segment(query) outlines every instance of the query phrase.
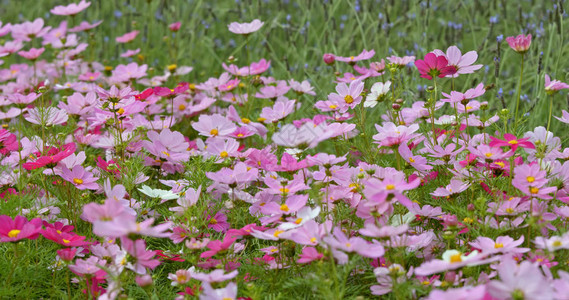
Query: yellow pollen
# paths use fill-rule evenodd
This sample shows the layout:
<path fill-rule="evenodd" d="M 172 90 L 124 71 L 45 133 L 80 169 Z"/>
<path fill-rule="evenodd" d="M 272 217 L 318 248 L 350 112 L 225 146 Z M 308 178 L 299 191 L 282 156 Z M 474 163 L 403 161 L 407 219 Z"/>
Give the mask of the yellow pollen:
<path fill-rule="evenodd" d="M 536 180 L 535 179 L 533 176 L 529 176 L 526 178 L 527 182 L 532 183 Z"/>
<path fill-rule="evenodd" d="M 278 237 L 281 233 L 285 232 L 281 230 L 277 230 L 272 234 L 276 237 Z"/>
<path fill-rule="evenodd" d="M 121 115 L 124 114 L 125 111 L 124 108 L 121 108 L 116 112 Z"/>
<path fill-rule="evenodd" d="M 530 193 L 535 194 L 537 194 L 539 192 L 539 188 L 535 187 L 531 187 L 530 189 Z"/>
<path fill-rule="evenodd" d="M 502 168 L 506 167 L 505 166 L 505 163 L 501 162 L 496 162 L 494 163 Z"/>
<path fill-rule="evenodd" d="M 94 80 L 94 76 L 89 76 L 89 80 Z"/>
<path fill-rule="evenodd" d="M 162 151 L 163 154 L 169 157 L 170 157 L 170 154 L 168 152 L 164 151 Z"/>
<path fill-rule="evenodd" d="M 562 242 L 558 240 L 554 241 L 552 245 L 555 247 L 559 247 L 562 246 Z"/>
<path fill-rule="evenodd" d="M 420 282 L 424 285 L 429 285 L 430 283 L 430 281 L 427 280 Z"/>
<path fill-rule="evenodd" d="M 78 178 L 74 178 L 73 181 L 75 184 L 79 184 L 78 185 L 83 183 L 83 180 Z"/>
<path fill-rule="evenodd" d="M 282 193 L 288 193 L 290 190 L 287 188 L 281 188 L 278 190 Z"/>
<path fill-rule="evenodd" d="M 494 249 L 495 248 L 496 249 L 503 248 L 504 247 L 503 243 L 495 243 Z"/>
<path fill-rule="evenodd" d="M 350 247 L 352 246 L 351 243 L 346 243 L 345 246 L 349 248 Z"/>
<path fill-rule="evenodd" d="M 60 230 L 56 230 L 57 233 L 60 234 L 62 233 Z"/>
<path fill-rule="evenodd" d="M 220 157 L 223 158 L 229 157 L 228 156 L 228 152 L 227 151 L 223 151 L 220 153 Z"/>
<path fill-rule="evenodd" d="M 210 134 L 214 136 L 217 136 L 219 132 L 218 129 L 214 128 L 215 129 L 211 129 Z"/>
<path fill-rule="evenodd" d="M 12 229 L 14 230 L 10 230 L 8 233 L 8 237 L 12 238 L 16 238 L 21 231 L 16 229 Z"/>
<path fill-rule="evenodd" d="M 140 232 L 141 231 L 141 227 L 139 223 L 136 223 L 136 232 Z"/>
<path fill-rule="evenodd" d="M 266 118 L 260 117 L 256 120 L 259 122 L 263 122 L 267 119 Z"/>
<path fill-rule="evenodd" d="M 334 104 L 328 106 L 330 107 L 328 108 L 332 109 L 336 109 L 337 107 L 337 105 L 332 105 Z"/>
<path fill-rule="evenodd" d="M 269 251 L 272 253 L 274 253 L 278 251 L 278 249 L 274 248 Z"/>
<path fill-rule="evenodd" d="M 386 191 L 387 190 L 391 190 L 395 189 L 395 185 L 391 184 L 389 184 L 385 186 Z"/>
<path fill-rule="evenodd" d="M 177 65 L 175 64 L 170 64 L 172 65 L 168 65 L 167 67 L 169 71 L 172 71 L 176 69 L 177 67 Z"/>
<path fill-rule="evenodd" d="M 489 156 L 490 158 L 493 154 L 489 152 L 484 154 L 486 155 L 485 156 L 489 158 Z"/>
<path fill-rule="evenodd" d="M 350 56 L 350 60 L 353 60 L 354 58 L 354 56 Z"/>
<path fill-rule="evenodd" d="M 354 102 L 354 100 L 352 96 L 350 95 L 346 95 L 344 98 L 345 102 L 348 104 L 350 104 Z"/>
<path fill-rule="evenodd" d="M 514 209 L 510 208 L 508 208 L 505 210 L 506 212 L 512 214 L 510 213 L 514 213 Z"/>
<path fill-rule="evenodd" d="M 310 239 L 311 244 L 312 243 L 316 243 L 317 239 L 314 237 Z"/>
<path fill-rule="evenodd" d="M 473 108 L 474 107 L 468 106 L 466 106 L 466 110 L 469 110 Z"/>
<path fill-rule="evenodd" d="M 62 240 L 65 244 L 69 244 L 71 242 L 69 240 L 63 239 Z"/>
<path fill-rule="evenodd" d="M 415 161 L 413 158 L 409 158 L 409 161 L 412 163 L 416 162 Z"/>
<path fill-rule="evenodd" d="M 227 88 L 228 90 L 233 88 L 233 86 L 232 85 L 228 85 Z"/>
<path fill-rule="evenodd" d="M 453 263 L 461 262 L 462 261 L 461 254 L 462 253 L 458 253 L 453 255 L 450 257 L 450 262 Z"/>
<path fill-rule="evenodd" d="M 286 212 L 290 211 L 289 210 L 289 207 L 285 204 L 284 204 L 280 206 L 280 210 Z"/>
<path fill-rule="evenodd" d="M 300 224 L 302 222 L 303 218 L 297 218 L 294 223 L 296 224 Z"/>
<path fill-rule="evenodd" d="M 242 137 L 245 135 L 241 133 L 240 133 L 236 135 L 238 136 L 236 137 Z"/>
<path fill-rule="evenodd" d="M 242 118 L 241 121 L 246 124 L 249 124 L 251 122 L 250 119 L 246 118 Z"/>
<path fill-rule="evenodd" d="M 519 144 L 518 143 L 518 141 L 516 140 L 510 140 L 508 143 L 508 144 L 513 145 Z"/>
<path fill-rule="evenodd" d="M 218 224 L 218 222 L 215 218 L 211 218 L 209 223 L 213 225 Z"/>
<path fill-rule="evenodd" d="M 186 106 L 184 104 L 180 104 L 178 108 L 181 112 L 182 111 L 186 109 Z"/>

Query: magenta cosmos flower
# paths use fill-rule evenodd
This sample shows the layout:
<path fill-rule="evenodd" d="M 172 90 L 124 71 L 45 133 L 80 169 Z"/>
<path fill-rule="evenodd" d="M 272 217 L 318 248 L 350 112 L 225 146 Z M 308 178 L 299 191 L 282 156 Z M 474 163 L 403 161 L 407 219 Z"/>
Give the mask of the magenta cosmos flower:
<path fill-rule="evenodd" d="M 519 147 L 524 148 L 535 149 L 535 147 L 533 143 L 529 141 L 529 138 L 523 138 L 519 139 L 517 138 L 512 134 L 508 133 L 504 134 L 504 140 L 502 140 L 492 136 L 490 137 L 491 143 L 490 141 L 489 146 L 494 147 L 500 147 L 504 146 L 506 147 L 510 147 L 512 151 L 517 151 L 515 150 Z"/>
<path fill-rule="evenodd" d="M 178 22 L 173 23 L 168 26 L 169 30 L 173 32 L 178 32 L 181 27 L 181 22 L 178 21 Z"/>
<path fill-rule="evenodd" d="M 6 215 L 0 215 L 0 242 L 15 242 L 24 239 L 36 239 L 39 235 L 41 228 L 41 219 L 37 218 L 29 221 L 23 216 L 17 216 L 13 219 Z"/>
<path fill-rule="evenodd" d="M 89 7 L 91 4 L 91 2 L 87 2 L 83 0 L 80 0 L 82 1 L 76 4 L 74 3 L 67 5 L 69 6 L 57 6 L 50 10 L 51 13 L 55 15 L 75 15 Z"/>
<path fill-rule="evenodd" d="M 438 56 L 433 53 L 426 53 L 424 60 L 416 60 L 415 65 L 419 71 L 421 75 L 420 77 L 430 80 L 434 77 L 438 77 L 442 78 L 448 75 L 456 74 L 456 67 L 450 66 L 447 59 L 443 56 Z"/>
<path fill-rule="evenodd" d="M 264 24 L 265 23 L 259 20 L 260 19 L 256 19 L 249 23 L 241 23 L 233 22 L 230 24 L 228 26 L 229 31 L 236 34 L 247 35 L 254 32 L 258 31 Z"/>
<path fill-rule="evenodd" d="M 439 56 L 444 56 L 447 60 L 449 66 L 455 67 L 457 73 L 446 75 L 446 77 L 457 77 L 461 74 L 469 74 L 479 69 L 484 65 L 481 64 L 473 65 L 476 60 L 477 60 L 478 56 L 476 51 L 469 51 L 463 55 L 458 47 L 454 46 L 450 46 L 447 50 L 446 54 L 440 50 L 436 49 L 432 52 Z"/>
<path fill-rule="evenodd" d="M 60 161 L 74 153 L 76 149 L 76 145 L 72 142 L 64 145 L 60 148 L 53 147 L 48 151 L 47 155 L 38 157 L 35 161 L 24 163 L 23 166 L 26 170 L 31 170 L 43 167 L 47 167 L 52 168 Z"/>
<path fill-rule="evenodd" d="M 522 34 L 521 34 L 517 36 L 516 37 L 512 36 L 506 38 L 506 40 L 510 47 L 515 51 L 521 54 L 523 54 L 528 51 L 529 48 L 531 44 L 532 37 L 531 33 L 526 36 Z"/>

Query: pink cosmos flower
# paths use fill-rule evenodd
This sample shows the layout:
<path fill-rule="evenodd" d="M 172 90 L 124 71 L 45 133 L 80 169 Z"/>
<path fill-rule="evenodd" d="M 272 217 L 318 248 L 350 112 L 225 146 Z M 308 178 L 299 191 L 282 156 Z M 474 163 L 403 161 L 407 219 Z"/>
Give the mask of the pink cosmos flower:
<path fill-rule="evenodd" d="M 120 218 L 115 218 L 111 221 L 95 223 L 93 229 L 93 233 L 99 236 L 102 236 L 110 238 L 114 238 L 123 237 L 131 234 L 138 235 L 156 237 L 169 237 L 172 233 L 166 232 L 171 226 L 171 222 L 166 222 L 153 227 L 154 218 L 150 218 L 139 223 L 136 220 L 134 216 L 124 216 Z"/>
<path fill-rule="evenodd" d="M 528 51 L 529 48 L 531 44 L 532 37 L 531 33 L 526 36 L 522 34 L 521 34 L 517 36 L 516 37 L 512 36 L 506 38 L 506 40 L 510 47 L 515 51 L 521 54 L 523 54 Z"/>
<path fill-rule="evenodd" d="M 181 27 L 181 22 L 178 21 L 178 22 L 173 23 L 168 26 L 169 30 L 173 32 L 178 32 Z"/>
<path fill-rule="evenodd" d="M 95 256 L 91 256 L 87 259 L 77 259 L 73 265 L 69 265 L 69 269 L 74 273 L 80 276 L 87 275 L 92 275 L 97 273 L 101 274 L 101 273 L 105 274 L 106 272 L 99 268 L 98 266 L 105 266 L 106 260 L 99 258 Z"/>
<path fill-rule="evenodd" d="M 399 66 L 402 67 L 414 62 L 415 60 L 415 56 L 405 56 L 403 57 L 391 56 L 386 58 L 391 63 Z"/>
<path fill-rule="evenodd" d="M 61 177 L 67 181 L 71 183 L 77 188 L 81 190 L 89 189 L 91 190 L 95 190 L 99 188 L 99 185 L 95 182 L 99 179 L 95 177 L 91 173 L 87 171 L 81 166 L 77 165 L 71 170 L 64 166 L 62 168 L 62 172 Z"/>
<path fill-rule="evenodd" d="M 220 211 L 219 211 L 213 216 L 208 216 L 208 228 L 215 230 L 217 232 L 225 232 L 230 228 L 230 224 L 227 221 L 227 216 Z"/>
<path fill-rule="evenodd" d="M 264 25 L 264 22 L 263 22 L 258 19 L 256 19 L 249 23 L 241 23 L 233 22 L 228 25 L 228 27 L 229 31 L 236 34 L 247 35 L 257 31 Z"/>
<path fill-rule="evenodd" d="M 562 117 L 553 116 L 555 117 L 555 118 L 564 123 L 569 124 L 569 112 L 565 111 L 567 110 L 562 110 Z"/>
<path fill-rule="evenodd" d="M 15 242 L 19 241 L 23 239 L 30 239 L 32 240 L 37 239 L 40 233 L 42 223 L 40 218 L 36 218 L 29 221 L 23 216 L 17 216 L 13 219 L 6 215 L 0 215 L 0 242 Z"/>
<path fill-rule="evenodd" d="M 63 16 L 75 15 L 89 7 L 91 4 L 91 2 L 86 2 L 85 0 L 81 0 L 78 4 L 72 3 L 67 6 L 57 6 L 50 10 L 51 13 L 55 15 L 65 15 Z"/>
<path fill-rule="evenodd" d="M 64 145 L 60 148 L 53 147 L 48 150 L 47 155 L 41 156 L 35 160 L 31 162 L 24 163 L 23 166 L 26 170 L 31 170 L 43 167 L 47 167 L 51 168 L 55 166 L 58 162 L 69 156 L 75 152 L 76 147 L 75 143 L 70 143 Z"/>
<path fill-rule="evenodd" d="M 223 288 L 215 289 L 211 287 L 210 283 L 206 282 L 202 282 L 202 287 L 203 291 L 200 293 L 199 300 L 218 300 L 237 299 L 237 286 L 234 282 L 230 282 L 228 285 Z"/>
<path fill-rule="evenodd" d="M 363 50 L 359 55 L 355 56 L 351 56 L 347 57 L 335 56 L 335 60 L 337 61 L 350 63 L 351 64 L 355 64 L 357 61 L 366 60 L 371 58 L 375 55 L 375 51 L 373 49 L 369 51 L 365 50 Z"/>
<path fill-rule="evenodd" d="M 235 76 L 242 76 L 257 75 L 262 73 L 266 71 L 270 66 L 272 62 L 262 59 L 258 62 L 254 62 L 249 66 L 239 68 L 238 66 L 232 64 L 228 66 L 224 63 L 222 63 L 223 68 L 228 72 Z"/>
<path fill-rule="evenodd" d="M 461 103 L 466 104 L 471 100 L 481 96 L 486 92 L 485 88 L 483 83 L 480 83 L 474 88 L 468 90 L 464 93 L 459 92 L 455 91 L 451 91 L 450 95 L 443 92 L 442 95 L 446 97 L 440 100 L 443 102 L 448 102 L 452 104 L 457 103 Z"/>
<path fill-rule="evenodd" d="M 552 197 L 547 194 L 549 194 L 556 191 L 556 187 L 544 187 L 548 180 L 546 177 L 547 173 L 545 170 L 541 170 L 539 164 L 525 164 L 515 167 L 514 172 L 515 175 L 512 181 L 512 185 L 527 195 L 544 199 L 549 199 Z"/>
<path fill-rule="evenodd" d="M 94 109 L 98 103 L 97 95 L 93 92 L 89 92 L 85 95 L 80 93 L 76 92 L 67 98 L 67 104 L 63 101 L 59 101 L 58 107 L 65 110 L 68 114 L 77 115 L 86 115 Z"/>
<path fill-rule="evenodd" d="M 9 23 L 3 24 L 1 21 L 0 24 L 0 37 L 7 35 L 9 33 L 10 33 L 12 25 Z M 1 50 L 0 52 L 2 52 Z"/>
<path fill-rule="evenodd" d="M 200 258 L 209 258 L 217 254 L 218 252 L 229 249 L 233 243 L 238 239 L 228 234 L 226 234 L 223 240 L 223 241 L 219 240 L 215 240 L 211 241 L 207 244 L 207 248 L 211 249 L 210 250 L 203 252 L 200 256 Z"/>
<path fill-rule="evenodd" d="M 413 207 L 411 200 L 402 194 L 403 192 L 409 190 L 417 188 L 421 182 L 420 178 L 415 178 L 412 182 L 407 182 L 404 175 L 400 173 L 393 173 L 391 177 L 387 177 L 383 180 L 372 178 L 368 179 L 365 184 L 364 193 L 370 202 L 380 205 L 391 200 L 391 198 L 398 199 L 399 203 L 410 209 Z"/>
<path fill-rule="evenodd" d="M 339 83 L 336 87 L 336 93 L 332 93 L 328 95 L 328 100 L 339 108 L 339 112 L 342 113 L 354 108 L 361 102 L 362 98 L 361 94 L 363 90 L 364 86 L 363 82 L 359 80 L 353 80 L 349 85 L 349 86 L 345 83 Z"/>
<path fill-rule="evenodd" d="M 479 250 L 484 254 L 504 253 L 505 254 L 509 253 L 513 254 L 520 253 L 525 253 L 531 250 L 528 248 L 517 248 L 522 244 L 524 240 L 524 236 L 522 236 L 517 240 L 515 240 L 509 236 L 501 236 L 497 237 L 495 241 L 489 238 L 485 237 L 479 236 L 475 241 L 468 243 L 473 247 Z"/>
<path fill-rule="evenodd" d="M 419 128 L 419 124 L 413 124 L 408 127 L 403 125 L 397 126 L 391 122 L 387 122 L 382 126 L 375 124 L 375 128 L 377 129 L 378 133 L 372 137 L 380 146 L 389 147 L 393 146 L 397 146 L 403 143 L 407 143 L 420 135 L 415 133 Z"/>
<path fill-rule="evenodd" d="M 20 24 L 16 24 L 12 25 L 11 30 L 12 36 L 15 40 L 26 41 L 30 41 L 34 38 L 41 37 L 47 33 L 52 27 L 44 27 L 44 19 L 38 18 L 31 22 L 28 21 Z"/>
<path fill-rule="evenodd" d="M 443 187 L 438 188 L 432 193 L 430 194 L 436 197 L 447 197 L 447 198 L 453 195 L 458 194 L 466 190 L 470 185 L 471 184 L 467 182 L 463 182 L 462 180 L 455 179 L 451 179 L 450 184 L 443 188 Z"/>
<path fill-rule="evenodd" d="M 505 256 L 497 269 L 500 280 L 493 280 L 488 283 L 487 288 L 490 295 L 498 299 L 520 299 L 520 297 L 524 299 L 553 299 L 551 286 L 548 281 L 543 275 L 539 267 L 535 264 L 529 261 L 523 261 L 519 264 L 510 256 Z"/>
<path fill-rule="evenodd" d="M 130 32 L 116 38 L 116 42 L 121 43 L 127 43 L 133 40 L 134 40 L 139 33 L 138 29 L 134 31 Z"/>
<path fill-rule="evenodd" d="M 5 129 L 0 129 L 0 154 L 6 155 L 13 151 L 18 150 L 19 146 L 18 141 L 16 135 L 12 133 Z"/>
<path fill-rule="evenodd" d="M 523 138 L 519 139 L 514 136 L 513 134 L 507 133 L 505 134 L 504 135 L 504 140 L 502 140 L 492 136 L 490 137 L 491 143 L 490 141 L 489 146 L 494 147 L 501 147 L 503 146 L 512 148 L 510 149 L 515 152 L 518 147 L 524 148 L 535 149 L 535 147 L 533 143 L 529 141 L 529 138 Z"/>
<path fill-rule="evenodd" d="M 408 163 L 414 168 L 420 172 L 425 172 L 432 169 L 433 168 L 428 162 L 426 158 L 421 155 L 413 155 L 412 151 L 409 148 L 405 143 L 403 143 L 399 145 L 398 150 L 400 156 Z"/>
<path fill-rule="evenodd" d="M 321 259 L 323 256 L 323 254 L 318 252 L 315 247 L 306 247 L 302 249 L 302 254 L 300 254 L 299 258 L 296 263 L 309 263 L 313 261 Z"/>
<path fill-rule="evenodd" d="M 256 98 L 265 99 L 275 99 L 286 94 L 290 89 L 290 88 L 284 80 L 280 80 L 282 81 L 278 81 L 276 86 L 272 85 L 268 85 L 260 88 L 258 93 L 254 94 Z"/>
<path fill-rule="evenodd" d="M 546 93 L 550 94 L 554 94 L 563 89 L 567 89 L 569 88 L 569 84 L 562 82 L 558 80 L 551 80 L 549 75 L 545 73 L 545 89 Z"/>
<path fill-rule="evenodd" d="M 200 135 L 203 135 L 209 137 L 214 137 L 219 136 L 221 137 L 228 136 L 235 131 L 236 125 L 225 117 L 219 114 L 209 115 L 205 115 L 201 114 L 199 118 L 198 122 L 194 122 L 192 125 L 193 128 L 198 131 Z"/>
<path fill-rule="evenodd" d="M 333 248 L 334 255 L 337 258 L 342 261 L 344 256 L 336 251 L 335 250 L 340 250 L 346 252 L 355 252 L 360 255 L 365 257 L 372 258 L 377 258 L 382 256 L 385 252 L 384 248 L 381 244 L 376 241 L 369 243 L 362 238 L 358 237 L 352 237 L 348 238 L 340 228 L 336 227 L 333 231 L 333 235 L 327 236 L 323 238 L 323 241 Z"/>
<path fill-rule="evenodd" d="M 67 114 L 64 110 L 53 107 L 49 107 L 41 108 L 36 107 L 27 111 L 27 113 L 24 117 L 28 122 L 39 125 L 51 126 L 56 125 L 61 125 L 67 122 L 68 118 Z"/>
<path fill-rule="evenodd" d="M 221 282 L 232 279 L 238 275 L 238 271 L 236 270 L 226 274 L 224 270 L 220 269 L 215 270 L 209 273 L 207 273 L 195 272 L 194 268 L 190 268 L 189 273 L 190 271 L 191 277 L 191 278 L 204 282 L 210 283 Z"/>
<path fill-rule="evenodd" d="M 429 53 L 425 55 L 424 60 L 416 60 L 415 65 L 420 73 L 422 78 L 425 78 L 431 81 L 434 77 L 438 77 L 442 78 L 456 73 L 456 67 L 448 65 L 448 60 L 443 56 L 438 56 L 434 53 Z"/>
<path fill-rule="evenodd" d="M 153 251 L 146 251 L 146 243 L 144 240 L 140 239 L 133 241 L 129 238 L 123 237 L 121 241 L 122 246 L 127 252 L 134 260 L 134 262 L 129 262 L 126 267 L 141 275 L 146 274 L 146 268 L 153 269 L 160 265 L 160 261 L 154 258 L 157 252 Z"/>
<path fill-rule="evenodd" d="M 67 31 L 71 32 L 75 32 L 88 31 L 100 25 L 103 21 L 101 20 L 102 21 L 98 21 L 91 24 L 86 21 L 82 21 L 78 26 L 71 28 Z"/>
<path fill-rule="evenodd" d="M 43 236 L 47 239 L 52 241 L 65 247 L 81 247 L 86 246 L 92 244 L 89 242 L 83 241 L 87 238 L 85 236 L 81 236 L 71 233 L 63 232 L 54 228 L 47 227 L 46 229 L 41 231 L 42 236 Z"/>
<path fill-rule="evenodd" d="M 446 54 L 440 50 L 437 49 L 432 52 L 439 56 L 444 56 L 448 61 L 448 65 L 455 67 L 457 73 L 447 75 L 446 77 L 457 77 L 461 74 L 470 74 L 484 66 L 480 64 L 476 65 L 472 65 L 476 60 L 478 56 L 476 51 L 470 51 L 462 55 L 460 50 L 455 46 L 450 46 L 447 50 Z"/>
<path fill-rule="evenodd" d="M 469 286 L 458 288 L 450 288 L 446 290 L 433 289 L 425 300 L 492 300 L 488 298 L 485 285 L 480 285 L 475 287 Z"/>
<path fill-rule="evenodd" d="M 498 259 L 499 257 L 488 259 L 483 255 L 479 254 L 477 250 L 473 251 L 467 255 L 457 250 L 446 250 L 442 255 L 442 259 L 435 259 L 425 262 L 415 269 L 415 274 L 419 276 L 426 276 L 444 271 L 453 270 L 467 266 L 474 266 L 488 263 Z"/>
<path fill-rule="evenodd" d="M 307 80 L 301 81 L 303 82 L 298 82 L 293 79 L 288 80 L 290 88 L 293 90 L 298 94 L 305 94 L 314 96 L 317 94 L 313 91 L 314 87 L 311 86 L 309 81 Z"/>
<path fill-rule="evenodd" d="M 260 117 L 266 119 L 267 122 L 275 122 L 284 118 L 290 114 L 294 111 L 295 107 L 296 100 L 289 100 L 285 97 L 279 97 L 275 103 L 273 107 L 263 107 L 261 112 Z"/>
<path fill-rule="evenodd" d="M 38 49 L 36 48 L 31 48 L 30 50 L 26 51 L 19 51 L 18 54 L 19 55 L 29 60 L 33 61 L 37 59 L 45 50 L 43 47 Z"/>
<path fill-rule="evenodd" d="M 120 57 L 131 57 L 138 54 L 139 52 L 140 54 L 140 48 L 136 48 L 138 49 L 132 50 L 130 49 L 121 54 Z"/>

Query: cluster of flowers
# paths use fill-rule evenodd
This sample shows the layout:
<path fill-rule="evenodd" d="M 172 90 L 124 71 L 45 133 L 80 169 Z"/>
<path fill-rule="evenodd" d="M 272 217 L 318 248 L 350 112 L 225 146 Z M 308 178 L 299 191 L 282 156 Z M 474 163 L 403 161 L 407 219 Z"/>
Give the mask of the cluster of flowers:
<path fill-rule="evenodd" d="M 373 274 L 376 282 L 368 284 L 371 295 L 385 295 L 405 283 L 413 295 L 435 299 L 566 299 L 569 292 L 569 272 L 556 255 L 569 249 L 569 235 L 562 230 L 569 220 L 569 150 L 562 147 L 561 139 L 542 126 L 519 135 L 516 122 L 508 127 L 507 112 L 491 115 L 488 101 L 482 101 L 488 89 L 482 82 L 463 91 L 454 89 L 454 79 L 480 70 L 475 50 L 463 54 L 455 45 L 428 53 L 422 58 L 393 56 L 363 65 L 375 56 L 374 50 L 347 57 L 325 53 L 323 62 L 339 70 L 344 62 L 354 71 L 336 74 L 336 91 L 309 106 L 316 93 L 309 81 L 279 80 L 267 75 L 272 62 L 262 59 L 245 66 L 223 64 L 224 73 L 200 83 L 175 82 L 193 69 L 186 66 L 169 66 L 163 75 L 148 78 L 148 66 L 131 63 L 108 68 L 95 61 L 84 61 L 79 54 L 90 46 L 81 42 L 81 32 L 94 29 L 100 22 L 68 28 L 66 20 L 53 29 L 40 19 L 30 22 L 0 25 L 0 36 L 12 35 L 0 48 L 2 59 L 27 59 L 29 63 L 14 63 L 0 70 L 0 118 L 8 125 L 0 130 L 1 180 L 2 202 L 30 199 L 18 210 L 0 218 L 0 247 L 43 237 L 58 244 L 56 268 L 65 266 L 86 283 L 88 295 L 114 300 L 124 292 L 123 272 L 134 272 L 139 287 L 153 286 L 152 270 L 171 261 L 188 263 L 186 267 L 168 275 L 172 285 L 179 287 L 180 297 L 199 295 L 200 299 L 237 299 L 239 281 L 253 281 L 255 276 L 239 271 L 242 264 L 258 265 L 267 270 L 308 268 L 316 261 L 330 266 L 356 264 L 352 274 Z M 420 76 L 435 85 L 409 106 L 403 76 L 415 66 Z M 227 29 L 245 37 L 261 29 L 264 23 L 256 20 L 251 23 L 231 23 Z M 508 45 L 523 56 L 529 51 L 532 35 L 507 38 Z M 83 0 L 78 4 L 55 7 L 50 13 L 72 17 L 91 5 Z M 163 244 L 183 246 L 179 255 L 147 247 L 147 240 L 161 238 Z M 569 85 L 545 75 L 544 89 L 551 98 Z M 382 115 L 375 134 L 370 135 L 365 111 Z M 137 39 L 138 30 L 115 39 L 121 44 Z M 93 231 L 80 235 L 72 231 L 82 223 L 89 223 Z M 209 163 L 212 169 L 196 170 L 192 162 Z M 501 118 L 505 125 L 493 134 L 487 133 Z M 569 124 L 569 112 L 563 111 L 560 121 Z M 181 22 L 169 25 L 171 32 L 180 30 Z M 127 58 L 140 52 L 137 48 L 121 55 Z M 302 112 L 303 105 L 317 114 Z M 335 148 L 333 155 L 321 149 Z M 30 48 L 40 42 L 45 48 Z"/>

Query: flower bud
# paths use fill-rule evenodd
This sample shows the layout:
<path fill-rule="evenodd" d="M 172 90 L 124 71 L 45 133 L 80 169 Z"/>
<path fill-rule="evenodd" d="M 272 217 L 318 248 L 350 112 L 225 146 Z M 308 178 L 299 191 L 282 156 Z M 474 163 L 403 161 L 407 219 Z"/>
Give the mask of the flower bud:
<path fill-rule="evenodd" d="M 334 64 L 335 60 L 335 56 L 333 54 L 327 53 L 323 55 L 323 59 L 326 64 L 330 65 Z"/>

